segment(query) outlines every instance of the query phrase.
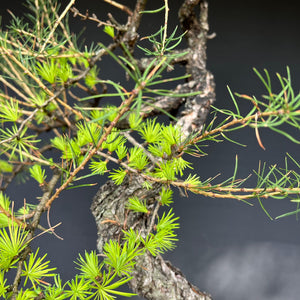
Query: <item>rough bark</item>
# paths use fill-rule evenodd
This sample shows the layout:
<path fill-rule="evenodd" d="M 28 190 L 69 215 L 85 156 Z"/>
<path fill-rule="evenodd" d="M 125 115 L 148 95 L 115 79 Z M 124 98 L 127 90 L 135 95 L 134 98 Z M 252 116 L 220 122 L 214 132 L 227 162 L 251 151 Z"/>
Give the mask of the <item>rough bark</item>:
<path fill-rule="evenodd" d="M 179 12 L 179 19 L 183 30 L 187 31 L 188 53 L 185 59 L 186 72 L 191 75 L 189 81 L 177 87 L 177 90 L 201 91 L 200 95 L 179 100 L 175 106 L 183 106 L 178 116 L 178 123 L 183 129 L 185 135 L 189 135 L 194 131 L 200 131 L 208 113 L 210 105 L 215 99 L 213 75 L 206 70 L 206 45 L 208 28 L 207 15 L 207 1 L 193 0 L 185 0 Z M 101 187 L 94 198 L 91 209 L 96 221 L 98 232 L 97 248 L 101 254 L 105 242 L 111 239 L 122 239 L 122 229 L 132 228 L 137 229 L 144 235 L 148 232 L 157 201 L 156 200 L 162 187 L 156 182 L 151 190 L 142 189 L 143 179 L 135 175 L 128 175 L 122 184 L 118 186 L 109 181 Z M 189 283 L 181 272 L 160 256 L 153 257 L 150 253 L 137 258 L 137 263 L 130 282 L 130 286 L 135 293 L 147 299 L 160 300 L 195 299 L 208 300 L 212 299 L 210 295 L 200 292 L 198 288 Z M 134 195 L 146 200 L 150 215 L 129 212 L 125 207 L 129 197 Z M 166 106 L 175 105 L 166 97 L 156 100 Z M 195 9 L 201 9 L 198 18 Z"/>
<path fill-rule="evenodd" d="M 148 211 L 153 212 L 158 194 L 161 189 L 160 184 L 155 184 L 151 190 L 146 190 L 142 188 L 143 178 L 134 176 L 128 177 L 120 186 L 116 186 L 113 182 L 109 181 L 100 188 L 95 197 L 91 208 L 97 225 L 98 234 L 97 249 L 101 254 L 104 244 L 111 239 L 121 240 L 123 229 L 133 228 L 138 230 L 140 234 L 145 236 L 151 223 L 152 215 L 139 214 L 126 210 L 125 206 L 129 197 L 135 196 L 142 197 L 147 200 Z M 154 257 L 149 253 L 138 258 L 136 263 L 134 272 L 131 274 L 133 278 L 129 283 L 132 290 L 139 295 L 147 299 L 159 300 L 163 300 L 167 299 L 172 300 L 187 299 L 194 300 L 211 300 L 210 296 L 202 292 L 196 287 L 189 283 L 182 273 L 169 262 L 165 261 L 160 255 Z"/>

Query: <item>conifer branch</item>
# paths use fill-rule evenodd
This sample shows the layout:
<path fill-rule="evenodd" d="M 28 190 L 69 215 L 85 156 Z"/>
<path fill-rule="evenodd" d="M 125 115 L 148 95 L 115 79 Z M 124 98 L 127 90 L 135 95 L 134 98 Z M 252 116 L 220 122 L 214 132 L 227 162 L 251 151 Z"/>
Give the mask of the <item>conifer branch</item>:
<path fill-rule="evenodd" d="M 4 88 L 0 93 L 0 119 L 3 125 L 0 129 L 0 179 L 3 191 L 17 174 L 27 170 L 42 190 L 42 196 L 36 204 L 27 203 L 15 213 L 12 203 L 5 194 L 0 195 L 0 279 L 6 298 L 17 299 L 32 297 L 37 299 L 56 298 L 94 298 L 108 300 L 114 295 L 133 296 L 117 289 L 128 282 L 135 293 L 150 299 L 199 299 L 211 300 L 210 296 L 189 283 L 181 272 L 162 258 L 161 254 L 174 249 L 178 240 L 176 233 L 179 223 L 172 209 L 172 189 L 177 188 L 183 196 L 193 193 L 206 197 L 238 200 L 253 205 L 248 201 L 257 199 L 265 213 L 270 216 L 263 206 L 262 199 L 277 198 L 300 202 L 299 172 L 289 168 L 290 162 L 299 170 L 300 164 L 288 154 L 283 168 L 261 165 L 255 172 L 258 184 L 246 187 L 247 178 L 238 179 L 237 158 L 232 177 L 215 184 L 216 178 L 201 179 L 193 170 L 193 165 L 188 159 L 188 154 L 200 158 L 204 153 L 200 145 L 205 141 L 231 140 L 229 133 L 247 126 L 252 127 L 260 148 L 265 148 L 258 129 L 265 127 L 275 131 L 296 143 L 300 141 L 278 126 L 284 123 L 300 130 L 300 95 L 292 90 L 289 68 L 286 79 L 278 75 L 280 87 L 278 94 L 272 91 L 270 77 L 267 71 L 263 75 L 254 70 L 267 91 L 267 95 L 259 99 L 245 95 L 236 95 L 250 102 L 249 114 L 242 115 L 234 94 L 229 91 L 236 110 L 223 109 L 212 106 L 215 96 L 213 75 L 206 69 L 206 42 L 208 38 L 208 6 L 205 0 L 183 0 L 178 15 L 183 34 L 170 30 L 168 1 L 164 0 L 162 7 L 146 11 L 146 0 L 136 0 L 133 11 L 126 6 L 112 0 L 103 0 L 127 14 L 127 24 L 119 24 L 110 13 L 108 22 L 103 22 L 94 14 L 81 14 L 73 5 L 75 1 L 70 0 L 60 14 L 57 0 L 28 0 L 30 25 L 16 19 L 7 32 L 0 32 L 0 66 L 2 71 L 0 81 Z M 55 283 L 46 288 L 44 278 L 55 276 L 44 256 L 40 257 L 37 251 L 32 252 L 30 246 L 38 228 L 45 232 L 53 231 L 48 215 L 49 230 L 39 225 L 42 214 L 49 211 L 53 202 L 66 188 L 92 186 L 84 181 L 88 177 L 105 174 L 112 179 L 102 186 L 93 201 L 92 210 L 98 229 L 98 248 L 103 260 L 93 251 L 78 257 L 77 265 L 80 273 L 64 285 L 58 276 L 53 277 Z M 69 11 L 85 20 L 96 22 L 113 41 L 107 46 L 100 44 L 84 50 L 78 48 L 76 36 L 70 36 L 68 24 L 65 20 Z M 143 14 L 156 14 L 164 11 L 164 20 L 159 30 L 144 37 L 151 44 L 149 48 L 140 45 L 139 28 Z M 106 54 L 124 73 L 129 83 L 124 85 L 109 79 L 104 80 L 101 58 Z M 171 72 L 177 63 L 184 65 L 186 74 L 173 77 Z M 16 269 L 12 286 L 5 286 L 6 271 Z M 103 105 L 99 99 L 118 99 L 119 105 Z M 183 38 L 187 39 L 188 49 L 176 50 Z M 135 54 L 137 47 L 147 58 L 136 59 Z M 279 217 L 284 217 L 300 212 L 298 208 Z M 171 90 L 162 88 L 165 83 L 176 86 Z M 209 122 L 205 122 L 210 109 L 214 115 Z M 162 123 L 155 115 L 159 114 L 167 116 Z M 158 211 L 163 205 L 167 209 L 161 216 Z M 219 114 L 225 116 L 217 125 Z M 88 167 L 88 171 L 81 175 L 81 170 Z M 10 221 L 16 226 L 6 226 Z M 38 139 L 42 132 L 43 142 Z M 196 7 L 200 10 L 198 17 Z M 59 153 L 53 154 L 50 149 Z"/>

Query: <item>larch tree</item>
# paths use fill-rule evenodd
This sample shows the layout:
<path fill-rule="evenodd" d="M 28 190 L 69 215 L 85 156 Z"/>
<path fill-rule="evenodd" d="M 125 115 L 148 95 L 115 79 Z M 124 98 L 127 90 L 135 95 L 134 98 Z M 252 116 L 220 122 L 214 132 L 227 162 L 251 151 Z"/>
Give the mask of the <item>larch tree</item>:
<path fill-rule="evenodd" d="M 215 178 L 201 178 L 194 172 L 189 157 L 196 156 L 201 164 L 205 143 L 226 139 L 232 141 L 229 132 L 248 126 L 252 128 L 260 146 L 264 147 L 259 134 L 260 127 L 266 127 L 299 144 L 299 141 L 280 128 L 285 123 L 299 129 L 300 95 L 293 92 L 289 70 L 286 77 L 278 76 L 281 90 L 272 91 L 270 77 L 267 71 L 262 74 L 255 70 L 266 89 L 266 95 L 261 98 L 233 94 L 229 89 L 235 111 L 215 107 L 215 87 L 213 75 L 206 69 L 206 43 L 209 38 L 208 3 L 202 0 L 183 0 L 178 13 L 180 28 L 169 28 L 169 0 L 162 0 L 161 6 L 154 10 L 147 9 L 147 0 L 137 0 L 129 7 L 113 0 L 103 0 L 126 17 L 127 21 L 122 25 L 108 10 L 108 20 L 102 20 L 93 12 L 81 12 L 73 0 L 63 4 L 56 0 L 26 0 L 28 11 L 23 20 L 12 14 L 12 22 L 0 32 L 0 119 L 0 180 L 1 184 L 0 205 L 0 296 L 5 299 L 113 299 L 119 296 L 131 297 L 136 294 L 147 299 L 212 299 L 210 295 L 201 291 L 187 280 L 181 271 L 163 258 L 162 254 L 173 249 L 178 241 L 176 230 L 179 226 L 179 217 L 172 210 L 173 190 L 178 189 L 183 197 L 191 193 L 213 198 L 229 198 L 248 203 L 257 198 L 263 209 L 262 198 L 287 198 L 299 204 L 299 163 L 289 155 L 284 168 L 262 165 L 255 173 L 258 185 L 248 187 L 246 180 L 237 178 L 237 160 L 232 177 L 220 182 Z M 61 198 L 64 189 L 90 186 L 85 180 L 91 176 L 96 183 L 100 175 L 108 179 L 94 197 L 91 208 L 98 231 L 97 250 L 80 255 L 76 263 L 78 275 L 64 283 L 44 255 L 39 256 L 39 249 L 31 249 L 31 242 L 41 234 L 57 235 L 53 226 L 45 228 L 39 223 L 43 214 L 48 214 L 53 202 Z M 23 203 L 15 203 L 5 192 L 16 176 L 30 174 L 40 188 L 41 193 L 38 199 Z M 70 31 L 68 17 L 76 17 L 78 22 L 90 22 L 109 38 L 108 44 L 99 39 L 90 47 L 81 47 L 80 36 Z M 156 32 L 140 33 L 139 28 L 144 15 L 161 15 L 161 28 Z M 104 61 L 119 73 L 121 83 L 108 78 L 102 65 Z M 249 101 L 249 110 L 245 115 L 240 112 L 238 97 Z M 122 286 L 128 283 L 133 293 L 122 291 Z M 179 64 L 184 70 L 180 76 L 174 70 Z M 298 205 L 295 210 L 279 217 L 299 213 Z"/>

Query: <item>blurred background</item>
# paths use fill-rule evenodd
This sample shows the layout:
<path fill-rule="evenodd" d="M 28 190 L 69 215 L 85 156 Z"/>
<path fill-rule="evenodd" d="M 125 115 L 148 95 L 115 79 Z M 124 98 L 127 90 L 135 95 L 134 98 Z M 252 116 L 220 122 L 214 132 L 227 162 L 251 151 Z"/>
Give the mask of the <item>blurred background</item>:
<path fill-rule="evenodd" d="M 179 267 L 189 280 L 203 291 L 209 292 L 216 300 L 258 300 L 299 299 L 300 289 L 300 226 L 295 216 L 277 220 L 270 220 L 255 199 L 252 207 L 235 200 L 217 199 L 207 199 L 190 193 L 188 198 L 182 198 L 175 190 L 176 198 L 174 204 L 175 213 L 180 217 L 179 241 L 174 252 L 165 255 L 175 266 Z M 209 5 L 210 33 L 216 33 L 216 37 L 207 43 L 208 69 L 215 75 L 217 99 L 216 106 L 220 108 L 233 108 L 227 89 L 227 84 L 232 91 L 259 97 L 266 92 L 252 69 L 254 67 L 261 71 L 266 68 L 272 76 L 274 89 L 278 86 L 276 82 L 276 72 L 286 75 L 286 66 L 290 67 L 295 92 L 298 93 L 300 84 L 300 37 L 299 3 L 295 1 L 286 2 L 263 0 L 241 1 L 232 1 L 210 0 Z M 53 204 L 50 215 L 52 225 L 62 222 L 57 232 L 64 240 L 47 235 L 40 236 L 35 243 L 40 245 L 42 251 L 48 251 L 48 257 L 61 273 L 64 280 L 70 279 L 76 272 L 73 261 L 85 250 L 92 250 L 96 248 L 96 227 L 89 209 L 92 199 L 103 179 L 92 179 L 100 184 L 95 187 L 65 191 Z M 248 146 L 244 148 L 228 142 L 210 144 L 206 150 L 209 155 L 194 161 L 198 174 L 204 179 L 221 173 L 217 181 L 231 176 L 234 169 L 235 155 L 239 158 L 239 178 L 246 177 L 253 169 L 257 169 L 259 161 L 284 166 L 285 152 L 290 153 L 296 160 L 300 158 L 299 145 L 294 144 L 285 138 L 267 130 L 260 130 L 261 138 L 266 150 L 262 150 L 257 143 L 254 130 L 245 129 L 229 136 Z M 125 15 L 99 0 L 77 0 L 76 7 L 83 13 L 88 9 L 100 18 L 107 19 L 107 13 L 112 12 L 119 22 L 127 20 Z M 35 197 L 40 195 L 38 188 L 30 184 L 24 185 L 12 185 L 7 192 L 11 200 L 23 202 L 24 197 L 29 202 L 36 202 Z M 86 27 L 84 35 L 87 43 L 103 41 L 102 29 L 97 28 L 96 24 L 81 21 L 70 16 L 71 27 L 77 32 Z M 278 200 L 270 199 L 263 202 L 272 218 L 296 208 L 287 200 Z M 10 16 L 7 9 L 20 16 L 24 10 L 22 1 L 13 0 L 0 2 L 0 13 L 3 17 L 1 25 L 9 23 Z M 163 13 L 147 20 L 141 27 L 142 35 L 147 35 L 155 32 L 163 22 Z M 181 0 L 170 0 L 170 30 L 178 24 L 176 16 Z M 151 0 L 146 9 L 152 9 L 162 6 L 163 1 Z M 118 81 L 119 74 L 112 69 L 106 69 L 107 75 Z M 244 100 L 239 100 L 242 110 L 247 111 L 249 103 Z M 133 0 L 119 2 L 132 7 Z M 299 131 L 287 130 L 300 139 Z M 252 176 L 247 185 L 255 184 L 255 176 Z M 60 4 L 65 5 L 69 2 L 62 0 Z"/>

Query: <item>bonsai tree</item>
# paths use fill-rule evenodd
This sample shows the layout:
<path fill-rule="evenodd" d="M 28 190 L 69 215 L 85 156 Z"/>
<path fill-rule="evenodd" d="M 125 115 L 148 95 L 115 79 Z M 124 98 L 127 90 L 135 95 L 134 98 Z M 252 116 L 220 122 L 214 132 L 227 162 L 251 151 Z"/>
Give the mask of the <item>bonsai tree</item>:
<path fill-rule="evenodd" d="M 287 156 L 285 168 L 261 166 L 256 172 L 257 185 L 248 187 L 246 180 L 237 178 L 237 160 L 232 177 L 220 182 L 215 178 L 201 178 L 194 172 L 190 157 L 205 156 L 204 146 L 207 141 L 231 140 L 230 132 L 247 126 L 252 127 L 259 145 L 264 148 L 259 133 L 260 127 L 267 127 L 295 142 L 300 142 L 281 129 L 280 125 L 286 123 L 299 129 L 299 94 L 294 93 L 288 68 L 286 77 L 277 76 L 282 89 L 273 92 L 268 72 L 256 73 L 266 88 L 266 95 L 261 98 L 233 94 L 229 89 L 235 111 L 215 107 L 214 77 L 206 68 L 206 42 L 208 38 L 208 3 L 201 0 L 183 0 L 177 16 L 182 29 L 169 28 L 169 4 L 166 0 L 155 10 L 147 10 L 146 0 L 136 0 L 132 9 L 113 0 L 104 0 L 127 17 L 127 21 L 121 25 L 108 10 L 108 20 L 99 19 L 93 12 L 82 12 L 76 8 L 74 0 L 63 6 L 56 0 L 27 0 L 28 12 L 23 20 L 13 15 L 11 24 L 0 32 L 1 91 L 0 166 L 1 185 L 0 204 L 0 296 L 6 299 L 113 299 L 118 296 L 128 297 L 137 294 L 147 299 L 211 299 L 210 295 L 203 292 L 189 282 L 177 268 L 163 259 L 162 254 L 176 247 L 179 218 L 172 210 L 173 190 L 178 189 L 184 197 L 191 193 L 213 198 L 229 198 L 248 203 L 257 198 L 265 211 L 261 198 L 286 198 L 299 203 L 299 173 L 288 166 L 292 163 L 297 170 L 300 166 L 293 157 Z M 45 228 L 40 225 L 41 216 L 48 213 L 53 203 L 62 197 L 62 190 L 90 185 L 84 180 L 92 176 L 96 182 L 100 175 L 108 180 L 101 186 L 92 203 L 91 211 L 95 218 L 98 232 L 97 250 L 79 255 L 76 264 L 78 275 L 64 283 L 45 256 L 39 255 L 39 249 L 31 249 L 32 241 L 41 234 L 52 234 L 58 237 L 53 226 Z M 41 189 L 41 195 L 34 203 L 17 203 L 6 194 L 6 190 L 16 177 L 30 175 Z M 82 47 L 79 36 L 69 31 L 68 18 L 70 13 L 80 22 L 91 22 L 110 39 L 108 43 L 98 40 L 91 47 Z M 145 14 L 161 14 L 163 23 L 158 31 L 140 35 L 139 28 Z M 108 78 L 102 65 L 104 61 L 119 73 L 122 84 Z M 245 115 L 239 111 L 239 98 L 249 101 L 249 110 Z M 122 285 L 129 283 L 132 293 L 122 291 Z M 179 64 L 185 69 L 180 75 L 174 71 Z M 278 217 L 299 213 L 297 209 Z"/>

